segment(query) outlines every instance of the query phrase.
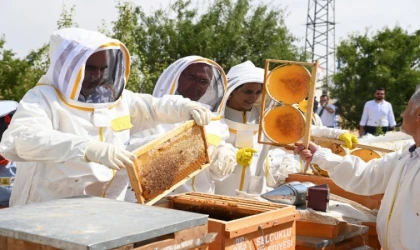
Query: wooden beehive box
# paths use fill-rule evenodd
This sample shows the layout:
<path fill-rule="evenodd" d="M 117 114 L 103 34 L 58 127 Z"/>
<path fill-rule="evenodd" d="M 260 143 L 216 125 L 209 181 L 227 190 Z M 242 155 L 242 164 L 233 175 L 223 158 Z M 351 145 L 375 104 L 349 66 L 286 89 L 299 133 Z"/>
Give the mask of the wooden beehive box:
<path fill-rule="evenodd" d="M 296 250 L 312 250 L 343 249 L 353 249 L 359 247 L 365 247 L 368 243 L 368 227 L 359 225 L 350 224 L 345 222 L 341 222 L 336 225 L 329 225 L 318 223 L 298 221 L 297 225 Z"/>
<path fill-rule="evenodd" d="M 196 125 L 194 121 L 187 121 L 187 122 L 169 131 L 160 137 L 144 145 L 133 152 L 137 157 L 134 167 L 127 170 L 132 187 L 137 199 L 138 203 L 151 205 L 181 185 L 204 169 L 209 165 L 209 158 L 207 150 L 207 143 L 203 127 Z"/>
<path fill-rule="evenodd" d="M 376 250 L 380 250 L 381 248 L 378 237 L 376 227 L 376 223 L 374 222 L 364 222 L 361 224 L 369 227 L 368 236 L 368 245 L 374 249 Z"/>
<path fill-rule="evenodd" d="M 206 214 L 209 214 L 208 229 L 209 233 L 217 232 L 218 234 L 214 242 L 210 244 L 210 250 L 232 249 L 295 249 L 296 220 L 300 217 L 293 206 L 264 202 L 232 197 L 199 193 L 187 193 L 168 197 L 169 198 L 169 208 Z"/>
<path fill-rule="evenodd" d="M 0 210 L 0 250 L 56 250 L 60 249 L 83 250 L 113 249 L 118 250 L 182 249 L 205 250 L 214 238 L 212 234 L 208 234 L 208 215 L 166 209 L 97 197 L 85 196 L 79 196 L 28 204 L 24 206 L 16 206 Z M 112 219 L 105 219 L 112 213 Z"/>
<path fill-rule="evenodd" d="M 370 209 L 379 209 L 383 195 L 383 194 L 368 196 L 359 195 L 352 193 L 346 191 L 338 186 L 328 177 L 317 176 L 313 175 L 295 174 L 289 174 L 288 178 L 286 178 L 286 182 L 298 181 L 301 182 L 311 182 L 317 185 L 324 184 L 328 184 L 330 189 L 331 193 L 356 202 Z"/>
<path fill-rule="evenodd" d="M 334 225 L 317 223 L 317 222 L 301 220 L 297 220 L 296 225 L 296 230 L 298 235 L 306 236 L 319 237 L 323 238 L 332 239 L 337 238 L 339 235 L 344 233 L 348 224 L 345 222 L 339 222 L 338 224 Z"/>

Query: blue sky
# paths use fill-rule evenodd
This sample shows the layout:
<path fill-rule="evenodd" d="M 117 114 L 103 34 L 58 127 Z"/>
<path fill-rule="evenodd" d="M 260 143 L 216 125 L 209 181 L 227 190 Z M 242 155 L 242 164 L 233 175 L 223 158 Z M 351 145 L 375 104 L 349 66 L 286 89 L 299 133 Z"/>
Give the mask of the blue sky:
<path fill-rule="evenodd" d="M 0 0 L 0 34 L 6 35 L 6 48 L 14 50 L 20 56 L 26 56 L 30 50 L 38 48 L 48 41 L 50 33 L 55 30 L 57 22 L 64 2 L 67 6 L 76 5 L 76 10 L 75 20 L 81 28 L 96 30 L 103 20 L 109 23 L 117 18 L 114 0 L 67 0 L 63 1 L 53 0 Z M 397 24 L 410 32 L 420 29 L 420 0 L 402 0 L 398 1 L 384 0 L 336 0 L 336 42 L 346 38 L 348 34 L 357 32 L 364 33 L 366 29 L 377 30 L 386 26 L 393 27 Z M 303 40 L 305 35 L 307 10 L 308 0 L 259 0 L 254 3 L 264 2 L 287 7 L 288 13 L 286 24 L 293 34 Z M 147 11 L 165 6 L 174 1 L 166 0 L 132 0 L 136 4 L 141 6 Z M 191 0 L 196 4 L 203 3 L 203 0 Z M 298 45 L 304 45 L 302 40 Z"/>

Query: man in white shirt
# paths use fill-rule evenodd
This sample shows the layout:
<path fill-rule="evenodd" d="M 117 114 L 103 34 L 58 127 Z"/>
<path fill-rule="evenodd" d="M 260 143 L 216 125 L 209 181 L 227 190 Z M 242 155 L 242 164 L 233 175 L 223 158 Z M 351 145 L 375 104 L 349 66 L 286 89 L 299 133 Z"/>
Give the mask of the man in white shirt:
<path fill-rule="evenodd" d="M 333 181 L 344 190 L 361 195 L 371 195 L 385 193 L 377 217 L 377 227 L 378 237 L 382 248 L 387 250 L 414 249 L 420 249 L 420 198 L 420 153 L 420 90 L 417 90 L 410 99 L 405 111 L 401 115 L 403 119 L 401 130 L 412 137 L 415 143 L 409 149 L 405 148 L 385 155 L 383 158 L 371 160 L 367 163 L 355 156 L 349 155 L 342 157 L 334 154 L 328 149 L 320 147 L 313 143 L 309 144 L 308 149 L 304 149 L 303 144 L 296 144 L 297 148 L 294 153 L 299 153 L 303 160 L 319 165 L 322 169 L 326 170 Z"/>
<path fill-rule="evenodd" d="M 333 104 L 329 104 L 329 97 L 326 95 L 321 95 L 320 100 L 320 105 L 318 108 L 316 113 L 318 114 L 322 121 L 322 125 L 330 128 L 334 128 L 335 126 L 335 114 L 336 108 Z"/>
<path fill-rule="evenodd" d="M 379 127 L 382 127 L 382 131 L 385 133 L 388 131 L 393 130 L 396 124 L 392 106 L 390 103 L 384 100 L 385 96 L 385 88 L 376 88 L 374 96 L 374 100 L 366 102 L 364 108 L 361 120 L 360 122 L 359 135 L 362 136 L 368 133 L 376 135 Z"/>

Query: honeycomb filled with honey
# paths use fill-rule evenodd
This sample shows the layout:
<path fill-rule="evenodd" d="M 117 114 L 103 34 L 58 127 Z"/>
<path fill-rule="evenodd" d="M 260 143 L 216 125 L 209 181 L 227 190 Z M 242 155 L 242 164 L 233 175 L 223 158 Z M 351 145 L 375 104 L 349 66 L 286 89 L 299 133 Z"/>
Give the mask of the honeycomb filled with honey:
<path fill-rule="evenodd" d="M 208 158 L 204 133 L 202 128 L 197 125 L 188 128 L 182 133 L 177 134 L 165 141 L 155 146 L 146 152 L 138 156 L 135 165 L 135 171 L 137 171 L 142 190 L 142 196 L 147 200 L 152 199 L 182 180 L 195 171 L 201 168 L 204 164 L 208 163 Z"/>
<path fill-rule="evenodd" d="M 278 102 L 282 102 L 285 104 L 292 104 L 297 103 L 303 100 L 307 96 L 309 91 L 310 83 L 311 76 L 308 70 L 304 67 L 300 65 L 294 64 L 289 65 L 284 65 L 276 68 L 272 70 L 268 77 L 266 86 L 267 92 L 271 98 Z"/>
<path fill-rule="evenodd" d="M 293 107 L 289 105 L 280 106 L 268 111 L 263 119 L 263 130 L 266 136 L 271 140 L 276 142 L 280 144 L 289 144 L 297 141 L 303 137 L 304 130 L 305 126 L 305 120 L 303 115 L 300 111 Z"/>

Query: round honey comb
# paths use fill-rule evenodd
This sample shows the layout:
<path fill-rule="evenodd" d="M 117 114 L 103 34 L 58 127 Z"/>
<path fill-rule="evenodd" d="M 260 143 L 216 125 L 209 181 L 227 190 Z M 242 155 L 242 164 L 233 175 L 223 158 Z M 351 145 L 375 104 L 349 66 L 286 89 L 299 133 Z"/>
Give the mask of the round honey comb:
<path fill-rule="evenodd" d="M 277 143 L 282 144 L 289 144 L 297 141 L 303 137 L 305 125 L 305 120 L 303 115 L 300 111 L 293 107 L 289 105 L 283 105 L 285 106 L 280 106 L 268 111 L 263 117 L 262 126 L 264 132 L 267 137 L 271 140 Z"/>
<path fill-rule="evenodd" d="M 358 149 L 354 151 L 349 154 L 356 156 L 357 156 L 363 160 L 363 161 L 367 162 L 373 159 L 380 158 L 382 157 L 377 153 L 371 150 L 367 149 Z"/>
<path fill-rule="evenodd" d="M 294 64 L 286 65 L 280 66 L 272 70 L 268 77 L 266 86 L 266 90 L 270 97 L 278 102 L 282 102 L 285 104 L 292 104 L 297 103 L 305 99 L 308 94 L 310 85 L 310 79 L 311 77 L 309 71 L 304 67 L 300 65 Z"/>

